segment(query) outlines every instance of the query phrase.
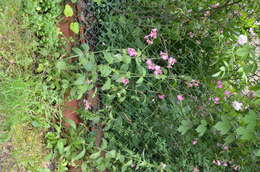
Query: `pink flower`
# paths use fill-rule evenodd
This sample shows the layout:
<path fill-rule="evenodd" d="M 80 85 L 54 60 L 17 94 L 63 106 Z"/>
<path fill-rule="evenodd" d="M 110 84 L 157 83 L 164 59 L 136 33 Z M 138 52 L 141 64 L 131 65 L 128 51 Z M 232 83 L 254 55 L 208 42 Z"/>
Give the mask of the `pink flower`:
<path fill-rule="evenodd" d="M 193 36 L 195 35 L 191 32 L 189 32 L 190 39 L 191 38 L 195 37 Z"/>
<path fill-rule="evenodd" d="M 192 86 L 197 87 L 198 87 L 200 83 L 199 80 L 192 80 L 191 82 Z"/>
<path fill-rule="evenodd" d="M 215 96 L 214 101 L 215 104 L 219 104 L 219 100 L 220 100 L 217 96 L 216 98 Z"/>
<path fill-rule="evenodd" d="M 221 166 L 221 161 L 217 160 L 213 160 L 213 162 L 212 163 L 218 166 Z"/>
<path fill-rule="evenodd" d="M 146 39 L 148 40 L 146 40 L 147 44 L 151 45 L 152 43 L 153 45 L 153 40 Z"/>
<path fill-rule="evenodd" d="M 177 95 L 177 99 L 180 101 L 183 101 L 184 100 L 184 96 L 182 95 Z"/>
<path fill-rule="evenodd" d="M 218 82 L 217 80 L 217 88 L 222 88 L 223 87 L 222 82 L 220 79 Z"/>
<path fill-rule="evenodd" d="M 164 52 L 160 52 L 160 55 L 163 60 L 167 60 L 168 58 L 168 54 Z"/>
<path fill-rule="evenodd" d="M 224 95 L 228 96 L 231 95 L 231 92 L 227 90 L 225 90 L 224 93 Z"/>
<path fill-rule="evenodd" d="M 148 59 L 146 62 L 147 65 L 152 65 L 153 63 L 151 59 Z"/>
<path fill-rule="evenodd" d="M 197 140 L 193 140 L 192 143 L 193 145 L 197 144 Z"/>
<path fill-rule="evenodd" d="M 162 71 L 160 66 L 156 65 L 154 69 L 155 70 L 154 73 L 156 76 L 162 74 Z"/>
<path fill-rule="evenodd" d="M 227 162 L 223 162 L 223 166 L 227 167 L 228 166 Z"/>
<path fill-rule="evenodd" d="M 160 94 L 158 95 L 159 99 L 163 100 L 165 97 L 165 95 L 164 94 Z"/>
<path fill-rule="evenodd" d="M 91 107 L 92 105 L 87 101 L 89 100 L 84 99 L 83 101 L 85 109 L 85 110 L 89 110 L 93 107 Z"/>
<path fill-rule="evenodd" d="M 147 67 L 149 70 L 155 70 L 155 64 L 151 61 L 153 60 L 149 59 L 146 61 Z"/>
<path fill-rule="evenodd" d="M 157 29 L 155 28 L 151 30 L 150 34 L 145 36 L 144 38 L 149 45 L 153 44 L 153 40 L 157 38 Z"/>
<path fill-rule="evenodd" d="M 149 65 L 146 67 L 150 70 L 155 70 L 155 65 L 153 64 Z"/>
<path fill-rule="evenodd" d="M 137 54 L 136 50 L 132 48 L 128 48 L 128 55 L 132 57 L 137 56 Z"/>
<path fill-rule="evenodd" d="M 223 149 L 227 151 L 229 148 L 228 146 L 224 146 Z"/>
<path fill-rule="evenodd" d="M 121 83 L 122 83 L 126 86 L 129 82 L 130 81 L 126 78 L 121 78 Z"/>
<path fill-rule="evenodd" d="M 200 172 L 199 168 L 198 167 L 194 167 L 193 170 L 193 172 Z"/>
<path fill-rule="evenodd" d="M 167 68 L 172 68 L 172 64 L 173 65 L 178 61 L 174 58 L 170 57 L 168 60 L 168 64 Z"/>
<path fill-rule="evenodd" d="M 157 29 L 155 28 L 153 29 L 152 30 L 149 35 L 151 35 L 149 36 L 153 39 L 156 39 L 157 37 Z"/>
<path fill-rule="evenodd" d="M 194 86 L 193 85 L 192 83 L 185 83 L 188 85 L 186 86 L 190 88 Z"/>

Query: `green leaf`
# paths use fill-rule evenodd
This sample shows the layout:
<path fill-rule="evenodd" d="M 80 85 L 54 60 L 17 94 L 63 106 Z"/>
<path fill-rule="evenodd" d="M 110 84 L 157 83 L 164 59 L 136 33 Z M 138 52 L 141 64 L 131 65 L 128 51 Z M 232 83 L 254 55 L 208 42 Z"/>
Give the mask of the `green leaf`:
<path fill-rule="evenodd" d="M 222 72 L 218 72 L 214 74 L 213 73 L 212 77 L 218 77 L 221 73 Z"/>
<path fill-rule="evenodd" d="M 229 144 L 233 142 L 235 139 L 234 135 L 230 135 L 228 136 L 224 139 L 225 143 L 225 144 Z"/>
<path fill-rule="evenodd" d="M 193 125 L 191 121 L 189 120 L 182 120 L 181 124 L 177 130 L 183 135 L 190 129 L 191 129 Z"/>
<path fill-rule="evenodd" d="M 241 136 L 241 139 L 244 140 L 249 140 L 253 139 L 254 135 L 254 133 L 252 129 L 243 127 L 239 127 L 236 131 L 239 136 Z"/>
<path fill-rule="evenodd" d="M 114 59 L 113 58 L 112 54 L 105 52 L 104 52 L 103 56 L 104 54 L 104 58 L 109 64 L 113 64 Z"/>
<path fill-rule="evenodd" d="M 256 126 L 257 117 L 255 112 L 251 110 L 250 110 L 247 115 L 243 118 L 243 121 L 247 124 L 252 127 Z"/>
<path fill-rule="evenodd" d="M 82 50 L 78 48 L 73 47 L 75 48 L 72 49 L 75 54 L 79 56 L 83 56 L 84 54 Z"/>
<path fill-rule="evenodd" d="M 131 166 L 133 162 L 133 160 L 130 160 L 122 166 L 122 172 L 125 172 L 129 166 Z"/>
<path fill-rule="evenodd" d="M 219 131 L 221 131 L 219 132 L 223 135 L 228 133 L 228 132 L 231 128 L 231 126 L 228 120 L 223 120 L 225 121 L 219 121 L 214 127 Z"/>
<path fill-rule="evenodd" d="M 92 159 L 96 159 L 100 157 L 100 152 L 96 152 L 96 153 L 91 154 L 89 158 Z"/>
<path fill-rule="evenodd" d="M 51 172 L 51 170 L 47 168 L 42 168 L 38 169 L 38 172 Z"/>
<path fill-rule="evenodd" d="M 58 70 L 59 74 L 63 69 L 64 71 L 67 67 L 67 64 L 62 60 L 61 60 L 57 62 L 56 66 Z"/>
<path fill-rule="evenodd" d="M 257 90 L 256 93 L 256 97 L 260 97 L 260 90 Z"/>
<path fill-rule="evenodd" d="M 76 3 L 78 1 L 76 0 L 71 0 L 72 3 Z"/>
<path fill-rule="evenodd" d="M 101 5 L 102 0 L 91 0 L 94 2 L 98 4 L 99 5 Z"/>
<path fill-rule="evenodd" d="M 199 137 L 203 136 L 207 129 L 207 122 L 204 120 L 202 120 L 200 125 L 196 128 L 196 130 L 199 134 Z"/>
<path fill-rule="evenodd" d="M 243 47 L 242 47 L 238 49 L 237 48 L 236 54 L 239 56 L 244 58 L 248 56 L 250 48 L 249 50 L 249 47 L 245 46 Z"/>
<path fill-rule="evenodd" d="M 105 150 L 107 148 L 108 144 L 107 140 L 103 138 L 102 140 L 101 149 Z"/>
<path fill-rule="evenodd" d="M 84 161 L 81 166 L 81 168 L 82 172 L 87 172 L 87 171 L 89 168 L 87 162 Z"/>
<path fill-rule="evenodd" d="M 80 28 L 80 26 L 78 22 L 73 22 L 70 24 L 70 28 L 75 34 L 79 34 Z"/>
<path fill-rule="evenodd" d="M 84 157 L 84 156 L 86 152 L 85 148 L 83 148 L 83 149 L 76 157 L 72 158 L 75 162 L 76 161 Z"/>
<path fill-rule="evenodd" d="M 74 121 L 70 119 L 66 119 L 66 123 L 67 121 L 71 127 L 75 130 L 76 130 L 76 125 Z"/>
<path fill-rule="evenodd" d="M 67 17 L 72 17 L 73 15 L 73 11 L 72 7 L 68 4 L 66 4 L 65 7 L 64 11 L 64 15 Z"/>
<path fill-rule="evenodd" d="M 127 55 L 123 55 L 122 58 L 123 63 L 128 64 L 131 62 L 131 57 Z"/>
<path fill-rule="evenodd" d="M 77 79 L 74 83 L 74 85 L 81 85 L 85 84 L 85 75 L 83 74 L 79 74 Z"/>
<path fill-rule="evenodd" d="M 88 65 L 88 61 L 84 56 L 80 56 L 79 59 L 79 63 L 84 66 Z"/>
<path fill-rule="evenodd" d="M 101 76 L 104 77 L 105 77 L 109 76 L 112 71 L 112 69 L 107 65 L 99 65 L 99 71 L 101 72 Z"/>
<path fill-rule="evenodd" d="M 116 158 L 116 151 L 114 150 L 107 152 L 106 156 L 109 158 Z"/>
<path fill-rule="evenodd" d="M 137 66 L 138 73 L 142 75 L 143 76 L 145 76 L 147 71 L 145 68 L 140 65 Z"/>
<path fill-rule="evenodd" d="M 256 156 L 260 157 L 260 149 L 258 149 L 256 153 Z"/>
<path fill-rule="evenodd" d="M 143 77 L 139 78 L 136 82 L 138 84 L 142 84 L 144 80 L 144 78 Z"/>
<path fill-rule="evenodd" d="M 59 140 L 57 143 L 57 147 L 60 154 L 63 154 L 64 150 L 64 145 L 63 140 Z"/>
<path fill-rule="evenodd" d="M 102 90 L 107 90 L 111 88 L 111 79 L 109 77 L 103 86 L 102 85 Z"/>

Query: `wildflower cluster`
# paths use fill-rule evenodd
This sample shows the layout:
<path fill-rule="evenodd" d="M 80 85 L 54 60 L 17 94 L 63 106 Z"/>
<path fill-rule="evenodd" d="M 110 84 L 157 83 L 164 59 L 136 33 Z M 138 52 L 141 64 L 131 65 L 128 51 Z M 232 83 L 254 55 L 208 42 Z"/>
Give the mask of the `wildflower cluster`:
<path fill-rule="evenodd" d="M 157 29 L 156 28 L 152 29 L 152 30 L 149 35 L 147 35 L 143 38 L 146 40 L 147 44 L 151 45 L 151 43 L 152 45 L 155 38 L 156 40 L 157 36 Z"/>

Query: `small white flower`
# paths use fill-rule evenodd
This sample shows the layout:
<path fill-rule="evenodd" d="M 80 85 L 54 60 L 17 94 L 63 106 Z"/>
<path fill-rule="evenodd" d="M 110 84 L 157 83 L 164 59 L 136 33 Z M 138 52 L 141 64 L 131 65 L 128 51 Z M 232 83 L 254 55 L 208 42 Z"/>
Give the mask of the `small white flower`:
<path fill-rule="evenodd" d="M 237 101 L 233 101 L 235 102 L 232 102 L 232 105 L 234 109 L 238 111 L 241 110 L 242 110 L 242 108 L 243 104 Z"/>
<path fill-rule="evenodd" d="M 247 43 L 248 41 L 248 39 L 246 35 L 240 35 L 238 38 L 237 42 L 241 45 L 243 45 Z"/>

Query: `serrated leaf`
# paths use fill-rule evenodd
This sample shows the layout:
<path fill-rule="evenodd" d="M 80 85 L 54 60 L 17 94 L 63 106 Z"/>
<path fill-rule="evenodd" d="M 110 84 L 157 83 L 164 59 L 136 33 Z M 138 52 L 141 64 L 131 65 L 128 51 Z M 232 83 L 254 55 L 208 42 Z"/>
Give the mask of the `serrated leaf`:
<path fill-rule="evenodd" d="M 116 158 L 116 151 L 114 150 L 110 150 L 112 151 L 107 152 L 106 156 L 110 158 Z"/>
<path fill-rule="evenodd" d="M 225 142 L 225 144 L 229 144 L 233 142 L 235 139 L 236 138 L 232 135 L 227 136 L 224 140 Z"/>
<path fill-rule="evenodd" d="M 113 61 L 113 57 L 112 54 L 108 53 L 104 53 L 104 59 L 110 64 L 112 64 L 114 60 Z"/>
<path fill-rule="evenodd" d="M 83 148 L 83 149 L 77 156 L 72 159 L 75 161 L 76 161 L 84 157 L 84 156 L 86 152 L 85 148 Z"/>
<path fill-rule="evenodd" d="M 72 17 L 73 15 L 73 8 L 68 4 L 66 4 L 65 7 L 64 11 L 64 15 L 67 17 Z"/>
<path fill-rule="evenodd" d="M 57 62 L 56 66 L 59 72 L 61 72 L 61 71 L 66 69 L 67 68 L 67 64 L 63 61 L 61 60 Z"/>
<path fill-rule="evenodd" d="M 70 25 L 70 30 L 72 30 L 75 34 L 79 34 L 80 28 L 80 26 L 78 22 L 72 22 Z"/>
<path fill-rule="evenodd" d="M 82 75 L 78 75 L 78 77 L 76 81 L 73 83 L 76 85 L 81 85 L 85 84 L 85 75 L 81 74 Z"/>
<path fill-rule="evenodd" d="M 226 120 L 224 121 L 219 121 L 214 127 L 219 131 L 221 131 L 219 132 L 223 135 L 228 133 L 228 132 L 231 128 L 231 127 L 230 123 Z"/>
<path fill-rule="evenodd" d="M 199 134 L 199 137 L 203 136 L 207 129 L 207 122 L 204 120 L 202 120 L 200 125 L 196 128 L 196 130 Z"/>
<path fill-rule="evenodd" d="M 130 160 L 122 166 L 122 172 L 125 172 L 129 166 L 131 166 L 133 162 L 133 160 Z"/>
<path fill-rule="evenodd" d="M 99 65 L 99 71 L 101 72 L 101 76 L 104 77 L 105 77 L 109 76 L 112 71 L 112 69 L 107 65 Z"/>
<path fill-rule="evenodd" d="M 256 113 L 254 111 L 250 110 L 247 115 L 243 118 L 243 120 L 246 124 L 255 126 L 256 124 L 257 118 L 256 117 Z"/>
<path fill-rule="evenodd" d="M 239 136 L 240 136 L 242 140 L 249 140 L 253 139 L 254 135 L 254 134 L 252 130 L 253 129 L 243 127 L 239 127 L 236 131 Z"/>
<path fill-rule="evenodd" d="M 96 152 L 96 153 L 91 154 L 89 158 L 92 159 L 96 159 L 100 157 L 100 152 Z"/>
<path fill-rule="evenodd" d="M 111 88 L 111 79 L 109 77 L 103 86 L 102 85 L 102 90 L 107 90 Z"/>
<path fill-rule="evenodd" d="M 78 48 L 75 48 L 75 46 L 72 50 L 75 54 L 79 56 L 83 56 L 84 54 L 82 50 Z"/>
<path fill-rule="evenodd" d="M 190 129 L 192 128 L 192 122 L 189 120 L 182 120 L 181 124 L 177 130 L 178 131 L 183 135 Z"/>

